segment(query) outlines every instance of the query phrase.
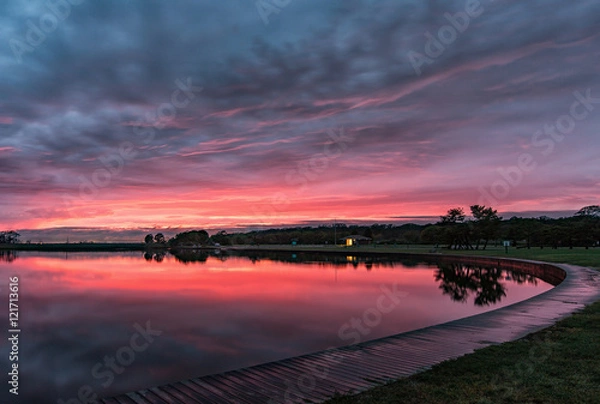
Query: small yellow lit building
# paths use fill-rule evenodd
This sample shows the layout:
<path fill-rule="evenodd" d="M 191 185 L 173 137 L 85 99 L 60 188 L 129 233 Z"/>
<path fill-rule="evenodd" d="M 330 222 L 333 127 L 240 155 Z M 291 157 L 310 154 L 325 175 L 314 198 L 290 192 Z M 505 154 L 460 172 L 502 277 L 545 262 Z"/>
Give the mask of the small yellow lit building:
<path fill-rule="evenodd" d="M 371 238 L 359 235 L 352 235 L 346 237 L 342 239 L 347 247 L 356 246 L 363 244 L 369 244 L 373 241 L 372 240 Z"/>

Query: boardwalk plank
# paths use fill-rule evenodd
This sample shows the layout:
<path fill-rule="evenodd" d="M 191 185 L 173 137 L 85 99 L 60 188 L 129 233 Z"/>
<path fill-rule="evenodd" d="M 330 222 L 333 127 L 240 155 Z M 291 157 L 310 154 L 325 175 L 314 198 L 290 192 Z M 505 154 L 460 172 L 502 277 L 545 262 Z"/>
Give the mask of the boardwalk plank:
<path fill-rule="evenodd" d="M 190 381 L 181 381 L 180 383 L 196 393 L 198 395 L 200 403 L 213 404 L 219 404 L 223 402 L 214 396 L 209 390 L 205 389 Z"/>

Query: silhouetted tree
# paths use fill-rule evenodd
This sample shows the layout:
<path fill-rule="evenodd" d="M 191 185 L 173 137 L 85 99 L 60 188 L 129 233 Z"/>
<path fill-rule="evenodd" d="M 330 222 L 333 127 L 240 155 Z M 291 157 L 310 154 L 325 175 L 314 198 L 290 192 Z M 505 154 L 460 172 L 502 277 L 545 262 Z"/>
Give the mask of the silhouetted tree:
<path fill-rule="evenodd" d="M 600 206 L 596 205 L 591 205 L 582 208 L 574 215 L 579 216 L 589 216 L 600 217 Z"/>
<path fill-rule="evenodd" d="M 538 247 L 551 246 L 555 248 L 562 246 L 577 247 L 588 247 L 600 245 L 600 216 L 596 215 L 595 205 L 583 208 L 573 217 L 556 219 L 545 216 L 537 218 L 524 218 L 514 217 L 509 220 L 502 220 L 494 209 L 485 206 L 471 205 L 472 220 L 468 220 L 462 208 L 450 209 L 446 215 L 440 217 L 440 221 L 434 225 L 403 224 L 398 226 L 391 224 L 374 224 L 370 226 L 350 225 L 338 223 L 336 227 L 336 234 L 338 241 L 343 237 L 354 234 L 369 234 L 380 244 L 413 243 L 419 242 L 435 244 L 447 244 L 448 248 L 463 249 L 487 248 L 490 242 L 502 237 L 507 240 L 511 240 L 514 246 Z M 332 226 L 321 226 L 317 227 L 305 227 L 270 229 L 241 233 L 227 234 L 226 238 L 236 244 L 290 244 L 294 239 L 299 244 L 322 244 L 333 241 L 334 233 Z M 196 245 L 207 243 L 201 239 L 208 238 L 208 234 L 203 234 L 199 239 L 195 236 L 176 236 L 177 242 Z M 212 241 L 224 244 L 225 237 L 220 241 L 216 241 L 221 235 L 212 236 Z"/>
<path fill-rule="evenodd" d="M 448 210 L 447 214 L 444 216 L 440 216 L 440 223 L 443 224 L 453 224 L 462 223 L 464 222 L 466 217 L 463 208 L 459 207 L 457 208 L 453 208 Z"/>
<path fill-rule="evenodd" d="M 146 244 L 150 244 L 152 243 L 154 238 L 152 234 L 147 234 L 149 235 L 146 235 L 144 240 Z"/>
<path fill-rule="evenodd" d="M 420 236 L 421 241 L 425 243 L 434 244 L 439 245 L 445 241 L 447 237 L 445 233 L 447 231 L 444 227 L 437 225 L 431 225 L 426 227 L 421 231 Z"/>
<path fill-rule="evenodd" d="M 230 245 L 232 244 L 229 236 L 226 231 L 219 231 L 219 232 L 210 237 L 210 239 L 213 243 L 217 243 L 221 245 Z"/>
<path fill-rule="evenodd" d="M 485 250 L 488 244 L 489 240 L 497 237 L 499 230 L 499 226 L 502 218 L 498 216 L 497 211 L 491 208 L 480 205 L 472 205 L 470 208 L 472 214 L 475 219 L 473 225 L 474 233 L 474 237 L 476 241 L 476 249 L 478 249 L 481 238 L 484 242 L 483 249 Z"/>
<path fill-rule="evenodd" d="M 462 208 L 454 208 L 449 210 L 445 216 L 441 216 L 438 225 L 446 228 L 445 234 L 448 245 L 447 249 L 472 249 L 470 241 L 470 226 L 465 222 L 466 216 Z"/>
<path fill-rule="evenodd" d="M 17 244 L 19 241 L 20 234 L 12 230 L 10 231 L 6 231 L 0 232 L 0 244 Z"/>
<path fill-rule="evenodd" d="M 513 245 L 518 245 L 518 242 L 524 240 L 528 249 L 533 245 L 540 245 L 540 233 L 542 225 L 537 219 L 531 218 L 523 218 L 513 217 L 505 223 L 504 237 L 512 242 Z"/>
<path fill-rule="evenodd" d="M 572 225 L 568 234 L 575 239 L 575 244 L 577 245 L 584 246 L 586 249 L 597 244 L 600 239 L 600 216 L 590 215 L 583 215 L 575 217 L 576 221 Z"/>
<path fill-rule="evenodd" d="M 209 234 L 204 230 L 194 230 L 177 234 L 175 237 L 169 240 L 169 244 L 173 247 L 188 245 L 204 245 L 208 242 L 209 238 Z"/>

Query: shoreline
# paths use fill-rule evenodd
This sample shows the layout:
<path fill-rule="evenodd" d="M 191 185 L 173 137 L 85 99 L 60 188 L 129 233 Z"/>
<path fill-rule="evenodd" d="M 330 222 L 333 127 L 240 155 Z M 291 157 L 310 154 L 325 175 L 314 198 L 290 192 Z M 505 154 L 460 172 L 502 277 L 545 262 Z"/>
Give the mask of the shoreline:
<path fill-rule="evenodd" d="M 143 243 L 51 243 L 35 244 L 0 244 L 0 251 L 29 251 L 52 252 L 111 252 L 134 251 L 144 251 L 146 248 Z"/>

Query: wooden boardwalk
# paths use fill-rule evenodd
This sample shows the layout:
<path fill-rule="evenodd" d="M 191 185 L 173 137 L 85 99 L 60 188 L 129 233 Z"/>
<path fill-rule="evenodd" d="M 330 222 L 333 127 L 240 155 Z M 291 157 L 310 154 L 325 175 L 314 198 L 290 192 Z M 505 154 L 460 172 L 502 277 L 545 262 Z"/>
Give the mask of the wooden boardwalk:
<path fill-rule="evenodd" d="M 292 358 L 225 373 L 192 379 L 101 400 L 105 404 L 187 404 L 196 403 L 235 404 L 316 403 L 323 402 L 336 393 L 361 392 L 391 380 L 408 376 L 446 360 L 458 357 L 490 345 L 514 340 L 550 325 L 600 298 L 600 273 L 586 268 L 556 264 L 567 273 L 566 279 L 552 290 L 522 302 L 490 312 L 394 336 L 355 345 Z"/>

